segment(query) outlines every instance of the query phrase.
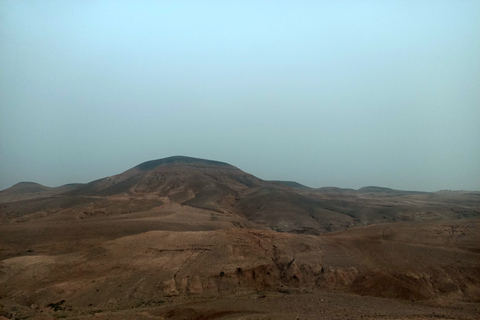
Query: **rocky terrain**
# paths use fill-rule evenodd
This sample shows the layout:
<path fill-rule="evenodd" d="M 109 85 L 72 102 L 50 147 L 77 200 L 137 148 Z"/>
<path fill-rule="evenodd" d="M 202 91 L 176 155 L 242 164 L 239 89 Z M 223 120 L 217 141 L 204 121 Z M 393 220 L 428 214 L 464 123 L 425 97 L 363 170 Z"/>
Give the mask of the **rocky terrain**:
<path fill-rule="evenodd" d="M 455 191 L 425 192 L 401 191 L 378 187 L 366 187 L 358 190 L 334 188 L 313 189 L 294 182 L 262 180 L 226 163 L 185 157 L 172 157 L 143 163 L 120 174 L 84 184 L 74 184 L 53 188 L 25 181 L 0 192 L 0 317 L 43 319 L 59 318 L 90 319 L 347 319 L 360 318 L 383 319 L 479 319 L 480 309 L 480 192 Z"/>

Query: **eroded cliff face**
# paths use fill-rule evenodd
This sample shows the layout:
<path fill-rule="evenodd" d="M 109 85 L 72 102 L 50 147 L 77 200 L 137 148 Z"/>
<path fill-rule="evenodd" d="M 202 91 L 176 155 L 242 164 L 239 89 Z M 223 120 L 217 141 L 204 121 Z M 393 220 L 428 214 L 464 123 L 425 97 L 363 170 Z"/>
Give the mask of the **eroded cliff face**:
<path fill-rule="evenodd" d="M 3 261 L 1 267 L 2 296 L 9 296 L 21 305 L 44 305 L 63 300 L 71 307 L 99 306 L 103 307 L 134 304 L 143 302 L 158 301 L 166 297 L 194 295 L 209 297 L 252 292 L 275 291 L 286 293 L 326 289 L 338 290 L 365 295 L 414 300 L 445 298 L 470 301 L 480 298 L 480 272 L 478 251 L 466 250 L 461 246 L 420 245 L 407 242 L 381 239 L 380 225 L 356 231 L 355 237 L 350 237 L 349 231 L 325 236 L 299 235 L 249 229 L 234 229 L 198 232 L 179 232 L 155 231 L 129 236 L 106 242 L 102 246 L 67 255 L 49 256 L 29 256 L 12 258 Z M 474 238 L 479 236 L 474 231 L 465 233 L 465 237 Z"/>

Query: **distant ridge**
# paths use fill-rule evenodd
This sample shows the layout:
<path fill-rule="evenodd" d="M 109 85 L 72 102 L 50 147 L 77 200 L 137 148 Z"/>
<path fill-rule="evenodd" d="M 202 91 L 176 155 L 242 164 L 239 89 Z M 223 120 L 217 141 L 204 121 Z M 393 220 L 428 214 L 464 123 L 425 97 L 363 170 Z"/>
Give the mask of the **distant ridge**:
<path fill-rule="evenodd" d="M 269 181 L 278 184 L 295 188 L 303 190 L 311 190 L 312 188 L 301 184 L 297 182 L 293 181 L 285 181 L 275 180 L 271 180 Z"/>
<path fill-rule="evenodd" d="M 359 189 L 358 190 L 358 191 L 365 192 L 376 192 L 391 193 L 397 191 L 395 190 L 390 188 L 375 186 L 366 186 Z"/>
<path fill-rule="evenodd" d="M 394 194 L 399 195 L 400 193 L 405 194 L 425 194 L 430 192 L 415 191 L 411 191 L 397 190 L 389 188 L 384 187 L 372 186 L 367 186 L 359 189 L 358 188 L 358 192 L 371 193 L 379 193 Z"/>
<path fill-rule="evenodd" d="M 348 188 L 329 187 L 328 187 L 323 187 L 316 189 L 316 191 L 324 193 L 339 194 L 353 193 L 357 192 L 357 190 Z"/>
<path fill-rule="evenodd" d="M 49 197 L 78 189 L 85 184 L 74 183 L 61 186 L 57 187 L 50 187 L 46 186 L 33 182 L 21 182 L 16 184 L 9 188 L 0 191 L 0 202 L 11 201 L 16 201 L 34 199 L 38 198 Z"/>

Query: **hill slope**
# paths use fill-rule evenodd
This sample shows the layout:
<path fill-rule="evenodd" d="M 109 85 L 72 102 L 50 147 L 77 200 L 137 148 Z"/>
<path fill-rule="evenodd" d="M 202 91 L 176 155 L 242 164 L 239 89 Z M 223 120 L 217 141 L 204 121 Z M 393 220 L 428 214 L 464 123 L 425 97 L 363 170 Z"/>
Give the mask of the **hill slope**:
<path fill-rule="evenodd" d="M 93 248 L 66 255 L 31 255 L 3 260 L 2 295 L 14 298 L 17 304 L 46 306 L 50 303 L 65 300 L 74 315 L 74 310 L 114 310 L 183 296 L 196 297 L 200 296 L 219 297 L 257 291 L 292 292 L 334 290 L 366 295 L 444 304 L 443 300 L 473 302 L 480 300 L 480 273 L 479 260 L 480 226 L 478 221 L 466 221 L 461 223 L 452 222 L 415 224 L 410 223 L 371 226 L 320 236 L 307 236 L 256 230 L 236 229 L 188 232 L 154 231 L 111 240 Z M 405 236 L 416 233 L 416 237 Z"/>

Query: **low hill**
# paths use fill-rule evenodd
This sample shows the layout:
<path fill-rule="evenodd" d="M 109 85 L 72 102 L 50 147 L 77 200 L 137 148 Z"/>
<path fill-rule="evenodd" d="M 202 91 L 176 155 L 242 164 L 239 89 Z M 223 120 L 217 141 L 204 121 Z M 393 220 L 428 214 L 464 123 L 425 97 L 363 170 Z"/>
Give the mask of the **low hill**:
<path fill-rule="evenodd" d="M 34 182 L 20 182 L 7 189 L 0 191 L 0 193 L 4 194 L 7 193 L 14 194 L 12 193 L 20 194 L 29 193 L 42 192 L 50 189 L 50 188 Z"/>

